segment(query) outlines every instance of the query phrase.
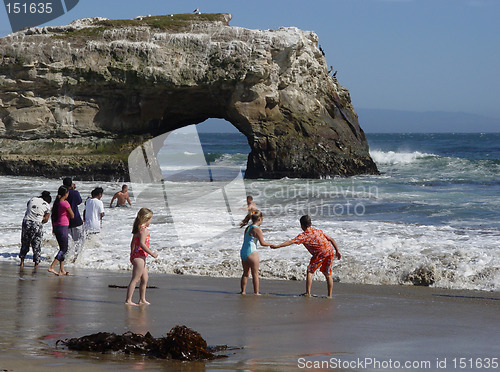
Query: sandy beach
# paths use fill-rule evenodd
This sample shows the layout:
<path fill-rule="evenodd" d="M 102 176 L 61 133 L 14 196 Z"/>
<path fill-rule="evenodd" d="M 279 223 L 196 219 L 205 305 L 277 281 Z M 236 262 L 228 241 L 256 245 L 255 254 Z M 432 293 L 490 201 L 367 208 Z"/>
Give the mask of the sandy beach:
<path fill-rule="evenodd" d="M 17 371 L 50 371 L 159 370 L 167 369 L 196 371 L 215 370 L 309 370 L 318 369 L 342 371 L 397 370 L 482 370 L 477 363 L 499 357 L 500 293 L 494 292 L 453 291 L 421 287 L 355 285 L 334 283 L 334 299 L 319 297 L 306 298 L 298 296 L 304 289 L 304 281 L 261 280 L 262 296 L 238 295 L 239 279 L 151 274 L 149 284 L 158 288 L 147 289 L 150 306 L 132 307 L 124 306 L 125 289 L 108 287 L 127 285 L 131 274 L 124 272 L 86 271 L 72 269 L 71 277 L 58 277 L 48 274 L 44 265 L 34 274 L 29 262 L 22 273 L 13 264 L 1 264 L 0 282 L 2 289 L 0 328 L 0 370 Z M 165 336 L 174 325 L 185 325 L 199 332 L 210 345 L 227 345 L 240 348 L 225 352 L 226 358 L 213 361 L 184 363 L 141 357 L 79 353 L 55 346 L 57 340 L 105 331 L 122 334 L 127 331 L 143 333 L 149 330 L 154 337 Z M 314 281 L 312 292 L 322 296 L 327 289 L 323 281 Z"/>

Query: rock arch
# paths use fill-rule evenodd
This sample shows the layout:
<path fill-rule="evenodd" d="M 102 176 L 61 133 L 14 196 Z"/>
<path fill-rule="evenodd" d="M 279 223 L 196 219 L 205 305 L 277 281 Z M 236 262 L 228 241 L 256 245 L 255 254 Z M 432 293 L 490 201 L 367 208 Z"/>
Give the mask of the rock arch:
<path fill-rule="evenodd" d="M 107 155 L 99 167 L 117 168 L 113 161 L 122 162 L 127 151 L 146 139 L 187 125 L 200 123 L 209 118 L 221 118 L 231 123 L 247 137 L 250 148 L 246 178 L 317 177 L 339 175 L 346 176 L 363 173 L 377 173 L 377 169 L 368 152 L 368 145 L 350 101 L 349 92 L 339 84 L 335 77 L 329 76 L 326 60 L 318 48 L 318 38 L 314 33 L 291 28 L 262 31 L 229 26 L 230 15 L 225 14 L 146 17 L 133 20 L 112 21 L 99 18 L 75 21 L 69 26 L 33 28 L 15 33 L 0 40 L 0 139 L 3 153 L 0 164 L 4 172 L 10 156 L 16 151 L 23 162 L 31 162 L 38 156 L 59 156 L 60 163 L 65 156 L 73 156 L 77 173 L 84 174 L 98 155 Z M 122 164 L 117 171 L 126 173 L 126 165 Z"/>

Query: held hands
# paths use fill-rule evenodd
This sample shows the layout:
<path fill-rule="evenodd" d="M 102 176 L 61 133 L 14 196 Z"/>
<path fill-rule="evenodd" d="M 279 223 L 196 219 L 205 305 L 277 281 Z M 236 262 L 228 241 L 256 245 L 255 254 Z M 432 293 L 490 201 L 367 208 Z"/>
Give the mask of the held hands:
<path fill-rule="evenodd" d="M 152 252 L 151 255 L 152 256 L 155 258 L 159 257 L 158 256 L 158 253 L 154 252 Z"/>
<path fill-rule="evenodd" d="M 279 245 L 272 244 L 271 246 L 270 244 L 270 248 L 272 249 L 275 249 L 280 248 Z"/>

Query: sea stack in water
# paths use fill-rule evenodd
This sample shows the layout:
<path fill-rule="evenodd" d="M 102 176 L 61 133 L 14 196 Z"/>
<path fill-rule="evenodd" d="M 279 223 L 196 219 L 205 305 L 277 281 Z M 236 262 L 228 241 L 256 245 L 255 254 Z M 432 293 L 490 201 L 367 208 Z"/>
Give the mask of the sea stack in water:
<path fill-rule="evenodd" d="M 141 17 L 131 20 L 109 20 L 101 18 L 78 20 L 67 26 L 31 28 L 9 35 L 0 40 L 0 172 L 10 174 L 50 175 L 77 174 L 84 178 L 126 178 L 126 159 L 131 150 L 146 140 L 163 133 L 211 118 L 222 118 L 230 122 L 247 137 L 250 147 L 246 178 L 316 177 L 378 173 L 369 155 L 367 142 L 351 103 L 349 94 L 328 71 L 325 58 L 318 48 L 318 38 L 315 33 L 290 27 L 273 30 L 254 30 L 229 26 L 230 14 L 181 14 L 164 16 Z"/>

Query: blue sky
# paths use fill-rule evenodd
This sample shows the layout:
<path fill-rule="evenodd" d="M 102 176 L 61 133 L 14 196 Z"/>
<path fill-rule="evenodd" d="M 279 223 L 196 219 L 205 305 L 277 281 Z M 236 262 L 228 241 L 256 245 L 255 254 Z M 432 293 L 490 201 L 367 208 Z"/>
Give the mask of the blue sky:
<path fill-rule="evenodd" d="M 79 4 L 65 15 L 49 23 L 53 25 L 69 23 L 75 19 L 96 16 L 118 19 L 150 14 L 188 13 L 199 7 L 202 12 L 226 12 L 234 15 L 230 25 L 258 29 L 271 29 L 283 26 L 295 26 L 302 29 L 315 31 L 319 37 L 319 43 L 325 51 L 328 65 L 332 65 L 341 84 L 349 89 L 355 109 L 386 109 L 393 110 L 466 112 L 500 119 L 500 0 L 338 0 L 304 1 L 288 0 L 284 1 L 260 0 L 245 1 L 229 0 L 193 1 L 189 0 L 177 1 L 153 0 L 136 1 L 126 0 L 80 0 Z M 0 8 L 0 37 L 11 32 L 5 8 Z"/>

